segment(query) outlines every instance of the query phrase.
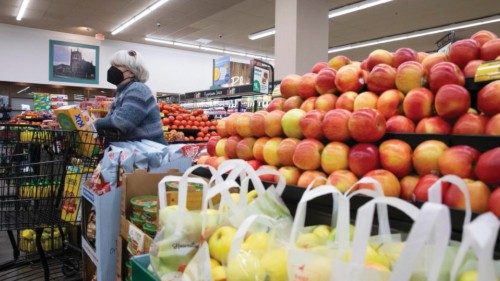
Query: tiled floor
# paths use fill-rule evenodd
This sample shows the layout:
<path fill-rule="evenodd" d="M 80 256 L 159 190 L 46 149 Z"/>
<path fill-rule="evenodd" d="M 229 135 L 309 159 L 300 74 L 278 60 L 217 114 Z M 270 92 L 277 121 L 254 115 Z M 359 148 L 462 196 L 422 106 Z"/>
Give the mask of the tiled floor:
<path fill-rule="evenodd" d="M 43 270 L 40 262 L 36 262 L 34 263 L 28 264 L 21 267 L 2 271 L 0 271 L 0 280 L 4 281 L 15 280 L 44 280 Z M 62 281 L 73 280 L 81 280 L 79 274 L 69 277 L 64 276 L 62 268 L 64 263 L 58 258 L 50 258 L 48 259 L 50 270 L 50 280 L 58 280 Z M 13 260 L 12 249 L 6 232 L 2 231 L 0 234 L 0 264 Z M 78 255 L 73 255 L 74 257 L 73 261 L 79 262 L 79 258 Z"/>

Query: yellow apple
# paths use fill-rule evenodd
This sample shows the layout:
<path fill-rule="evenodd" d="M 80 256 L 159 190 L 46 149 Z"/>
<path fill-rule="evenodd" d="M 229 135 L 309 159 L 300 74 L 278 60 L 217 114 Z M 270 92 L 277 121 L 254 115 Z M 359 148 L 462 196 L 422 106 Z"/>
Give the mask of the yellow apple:
<path fill-rule="evenodd" d="M 330 234 L 330 226 L 326 225 L 318 225 L 313 229 L 312 233 L 318 236 L 322 241 L 326 241 L 328 238 Z"/>
<path fill-rule="evenodd" d="M 211 274 L 213 281 L 225 281 L 226 279 L 226 270 L 223 266 L 219 265 L 220 266 L 213 267 L 211 270 Z"/>
<path fill-rule="evenodd" d="M 391 272 L 389 268 L 383 265 L 377 263 L 373 263 L 367 262 L 366 261 L 365 266 L 368 268 L 374 269 L 378 271 L 385 272 Z"/>
<path fill-rule="evenodd" d="M 377 264 L 381 266 L 385 267 L 388 269 L 390 268 L 391 264 L 390 260 L 385 256 L 376 252 L 372 247 L 368 246 L 366 251 L 365 260 L 365 265 L 370 265 Z M 351 259 L 351 254 L 350 250 L 349 250 L 344 253 L 343 259 L 346 263 L 347 262 Z"/>
<path fill-rule="evenodd" d="M 265 232 L 256 232 L 247 237 L 242 245 L 242 249 L 253 253 L 258 257 L 260 258 L 268 248 L 269 236 L 269 234 Z"/>
<path fill-rule="evenodd" d="M 399 259 L 404 247 L 404 243 L 402 242 L 395 242 L 393 243 L 385 243 L 380 246 L 377 250 L 378 253 L 385 256 L 393 263 Z"/>
<path fill-rule="evenodd" d="M 352 241 L 354 237 L 354 232 L 355 228 L 354 226 L 350 224 L 349 227 L 349 240 Z M 335 241 L 336 237 L 336 228 L 333 228 L 328 238 L 330 240 Z"/>
<path fill-rule="evenodd" d="M 249 252 L 240 251 L 237 256 L 229 261 L 228 266 L 226 271 L 227 281 L 246 281 L 265 280 L 266 274 L 264 268 L 261 264 L 260 259 L 255 255 Z"/>
<path fill-rule="evenodd" d="M 247 193 L 247 203 L 249 203 L 253 201 L 258 195 L 256 190 L 251 190 L 251 191 Z"/>
<path fill-rule="evenodd" d="M 466 271 L 461 274 L 458 280 L 459 281 L 477 281 L 478 279 L 478 272 L 474 270 L 469 270 L 471 271 Z"/>
<path fill-rule="evenodd" d="M 266 280 L 271 281 L 288 281 L 287 266 L 287 251 L 283 248 L 278 248 L 271 251 L 266 252 L 263 256 L 261 260 L 262 267 L 263 267 L 267 275 Z"/>
<path fill-rule="evenodd" d="M 210 262 L 211 266 L 212 269 L 216 267 L 221 265 L 218 261 L 212 258 L 210 258 Z"/>
<path fill-rule="evenodd" d="M 237 230 L 230 226 L 224 226 L 217 229 L 210 237 L 208 242 L 209 246 L 209 250 L 211 257 L 223 264 L 227 264 L 227 257 L 230 250 L 230 247 Z"/>
<path fill-rule="evenodd" d="M 300 248 L 306 248 L 304 249 L 310 248 L 317 247 L 315 246 L 320 246 L 322 241 L 316 234 L 312 233 L 301 233 L 298 237 L 296 241 L 296 246 Z"/>

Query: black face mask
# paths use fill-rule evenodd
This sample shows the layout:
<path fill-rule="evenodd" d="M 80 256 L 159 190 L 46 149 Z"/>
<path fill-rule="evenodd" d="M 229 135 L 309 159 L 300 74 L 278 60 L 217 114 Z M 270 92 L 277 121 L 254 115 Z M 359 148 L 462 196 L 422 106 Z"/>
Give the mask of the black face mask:
<path fill-rule="evenodd" d="M 112 66 L 108 69 L 107 74 L 107 81 L 115 85 L 119 85 L 124 79 L 124 76 L 121 70 L 114 66 Z"/>

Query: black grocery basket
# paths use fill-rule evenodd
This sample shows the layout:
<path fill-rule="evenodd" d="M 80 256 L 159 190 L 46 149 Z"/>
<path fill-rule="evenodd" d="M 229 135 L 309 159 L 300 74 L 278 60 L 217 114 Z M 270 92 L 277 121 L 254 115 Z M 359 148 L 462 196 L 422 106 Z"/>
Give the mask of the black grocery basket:
<path fill-rule="evenodd" d="M 54 228 L 58 227 L 62 236 L 61 206 L 66 170 L 71 150 L 75 143 L 74 132 L 59 130 L 46 130 L 35 126 L 0 124 L 0 231 L 7 231 L 9 239 L 13 247 L 14 260 L 0 265 L 0 280 L 6 280 L 10 278 L 18 278 L 5 270 L 23 266 L 32 261 L 19 261 L 19 246 L 13 231 L 17 231 L 17 235 L 19 239 L 19 232 L 31 228 L 35 233 L 35 246 L 44 270 L 45 280 L 49 280 L 49 270 L 42 243 L 42 237 L 46 237 L 44 229 L 54 234 Z"/>

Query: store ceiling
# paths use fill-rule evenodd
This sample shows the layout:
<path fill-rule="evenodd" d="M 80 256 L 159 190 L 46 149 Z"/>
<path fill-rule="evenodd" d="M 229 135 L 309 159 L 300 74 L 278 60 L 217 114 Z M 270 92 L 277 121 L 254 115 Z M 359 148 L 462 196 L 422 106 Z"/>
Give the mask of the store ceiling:
<path fill-rule="evenodd" d="M 15 19 L 22 0 L 1 0 L 0 5 L 0 22 L 30 27 L 92 36 L 98 32 L 104 33 L 106 38 L 146 44 L 143 37 L 148 36 L 197 44 L 195 40 L 202 39 L 213 40 L 208 45 L 212 47 L 218 47 L 272 56 L 274 52 L 274 37 L 252 41 L 247 38 L 249 34 L 272 27 L 274 23 L 275 0 L 171 0 L 154 12 L 117 35 L 113 36 L 109 32 L 157 0 L 31 0 L 23 20 L 19 22 Z M 329 47 L 363 41 L 423 29 L 500 14 L 500 0 L 396 0 L 392 2 L 354 13 L 335 18 L 330 20 Z M 445 34 L 438 34 L 414 39 L 342 52 L 350 57 L 358 59 L 364 57 L 375 48 L 383 48 L 392 51 L 404 45 L 419 50 L 431 51 L 436 49 L 435 42 Z M 500 35 L 500 23 L 495 23 L 456 32 L 459 38 L 464 38 L 481 29 L 488 29 Z M 331 9 L 358 2 L 355 0 L 329 0 Z"/>

